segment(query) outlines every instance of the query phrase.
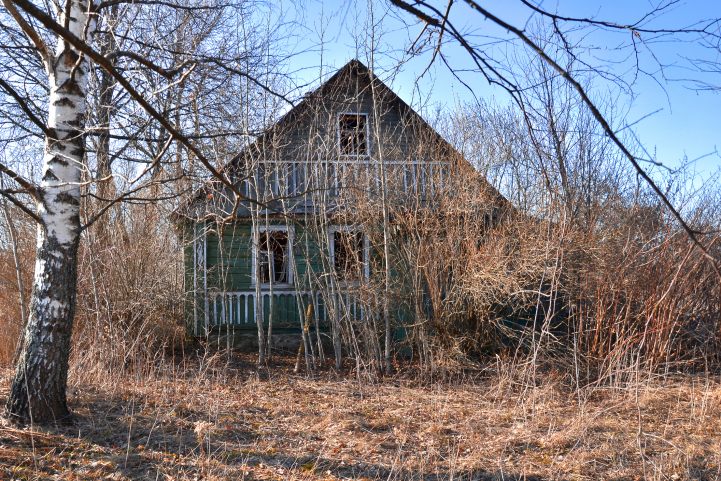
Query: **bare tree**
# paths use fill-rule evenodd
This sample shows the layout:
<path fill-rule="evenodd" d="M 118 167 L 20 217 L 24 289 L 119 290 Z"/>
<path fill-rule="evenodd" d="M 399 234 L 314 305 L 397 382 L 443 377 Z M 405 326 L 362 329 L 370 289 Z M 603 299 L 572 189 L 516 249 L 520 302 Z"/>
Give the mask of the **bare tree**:
<path fill-rule="evenodd" d="M 12 421 L 43 423 L 61 420 L 69 414 L 65 395 L 77 291 L 78 246 L 82 235 L 119 202 L 144 202 L 174 198 L 210 174 L 237 196 L 243 197 L 231 180 L 217 170 L 228 160 L 227 153 L 238 149 L 252 132 L 247 124 L 239 128 L 229 120 L 228 109 L 241 108 L 245 98 L 231 88 L 241 80 L 264 92 L 274 91 L 256 77 L 254 67 L 262 62 L 262 55 L 247 54 L 264 50 L 249 25 L 241 49 L 227 29 L 227 21 L 235 25 L 248 13 L 245 4 L 213 4 L 189 2 L 141 3 L 119 1 L 95 2 L 68 0 L 58 8 L 40 7 L 27 0 L 5 0 L 0 22 L 2 62 L 11 67 L 0 79 L 3 98 L 19 116 L 3 116 L 14 128 L 3 140 L 14 146 L 26 139 L 44 139 L 45 148 L 39 181 L 34 178 L 32 165 L 17 163 L 0 165 L 0 171 L 7 181 L 1 194 L 38 224 L 38 243 L 36 268 L 27 324 L 5 412 Z M 87 138 L 95 138 L 92 152 L 86 152 Z M 223 105 L 226 110 L 209 109 Z"/>
<path fill-rule="evenodd" d="M 633 22 L 624 23 L 602 19 L 573 17 L 546 9 L 541 2 L 530 0 L 519 0 L 519 6 L 529 18 L 521 25 L 495 14 L 487 2 L 472 0 L 460 2 L 447 2 L 390 0 L 393 5 L 424 24 L 418 38 L 428 35 L 431 40 L 428 44 L 432 50 L 432 61 L 440 61 L 456 72 L 444 51 L 444 43 L 448 40 L 455 42 L 468 54 L 476 73 L 487 82 L 500 87 L 510 94 L 516 103 L 522 106 L 528 85 L 509 73 L 509 60 L 502 50 L 486 49 L 461 27 L 456 25 L 455 11 L 461 7 L 468 14 L 485 21 L 495 29 L 489 35 L 518 51 L 539 59 L 568 84 L 605 134 L 613 141 L 613 145 L 633 167 L 637 174 L 646 182 L 709 262 L 720 279 L 721 273 L 718 260 L 709 250 L 704 240 L 704 232 L 688 224 L 681 213 L 672 203 L 642 165 L 648 159 L 635 153 L 636 149 L 621 137 L 621 127 L 615 127 L 593 98 L 593 94 L 575 74 L 565 66 L 569 61 L 578 63 L 599 78 L 610 79 L 625 88 L 632 89 L 634 84 L 605 69 L 605 65 L 579 56 L 573 29 L 586 28 L 629 33 L 626 42 L 636 56 L 635 74 L 653 75 L 643 69 L 638 60 L 641 47 L 650 48 L 650 43 L 643 40 L 647 36 L 657 39 L 681 41 L 681 37 L 718 46 L 720 18 L 700 19 L 691 25 L 676 27 L 657 27 L 654 22 L 678 3 L 674 0 L 655 1 L 646 13 Z M 552 41 L 543 45 L 526 27 L 535 21 L 540 22 L 552 33 Z M 651 55 L 661 72 L 666 65 L 657 60 L 652 51 Z"/>

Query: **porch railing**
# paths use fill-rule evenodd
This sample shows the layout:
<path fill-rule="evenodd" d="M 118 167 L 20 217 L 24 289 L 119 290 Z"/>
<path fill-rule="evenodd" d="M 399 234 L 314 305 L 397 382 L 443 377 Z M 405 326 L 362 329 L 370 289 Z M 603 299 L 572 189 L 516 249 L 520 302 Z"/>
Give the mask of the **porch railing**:
<path fill-rule="evenodd" d="M 256 301 L 257 295 L 255 291 L 240 291 L 208 293 L 207 327 L 216 326 L 248 326 L 255 325 L 257 316 L 262 316 L 265 324 L 272 318 L 274 325 L 297 327 L 300 326 L 308 305 L 313 304 L 313 316 L 322 324 L 328 323 L 334 318 L 347 318 L 361 320 L 365 318 L 365 308 L 358 296 L 350 292 L 337 292 L 333 294 L 320 291 L 306 291 L 285 290 L 281 291 L 262 291 L 260 297 L 263 302 L 259 304 Z"/>

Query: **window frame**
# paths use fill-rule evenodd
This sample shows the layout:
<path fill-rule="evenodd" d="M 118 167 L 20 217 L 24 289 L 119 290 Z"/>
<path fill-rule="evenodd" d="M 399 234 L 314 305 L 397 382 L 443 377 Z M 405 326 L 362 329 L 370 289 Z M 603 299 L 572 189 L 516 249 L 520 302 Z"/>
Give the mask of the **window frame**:
<path fill-rule="evenodd" d="M 294 281 L 293 272 L 293 266 L 295 261 L 294 256 L 294 226 L 280 225 L 263 225 L 256 228 L 252 238 L 252 250 L 251 283 L 254 287 L 258 285 L 262 288 L 273 286 L 285 287 L 292 286 Z M 287 254 L 288 258 L 287 269 L 287 282 L 259 282 L 258 275 L 258 255 L 260 250 L 260 234 L 266 232 L 285 232 L 287 235 Z"/>
<path fill-rule="evenodd" d="M 339 158 L 349 158 L 353 159 L 368 158 L 371 156 L 371 147 L 370 130 L 369 126 L 370 122 L 370 115 L 366 112 L 346 111 L 336 113 L 335 125 L 336 139 L 336 146 Z M 363 154 L 351 154 L 343 153 L 341 147 L 341 134 L 340 121 L 343 116 L 349 116 L 352 115 L 365 117 L 364 125 L 365 123 L 365 136 L 366 152 Z"/>
<path fill-rule="evenodd" d="M 337 273 L 335 270 L 335 252 L 334 237 L 336 232 L 360 232 L 362 235 L 362 274 L 361 278 L 352 280 L 338 278 L 338 281 L 346 285 L 358 284 L 369 279 L 370 273 L 370 247 L 369 238 L 359 226 L 355 225 L 333 225 L 328 227 L 327 232 L 327 236 L 330 268 L 333 274 L 337 277 Z"/>

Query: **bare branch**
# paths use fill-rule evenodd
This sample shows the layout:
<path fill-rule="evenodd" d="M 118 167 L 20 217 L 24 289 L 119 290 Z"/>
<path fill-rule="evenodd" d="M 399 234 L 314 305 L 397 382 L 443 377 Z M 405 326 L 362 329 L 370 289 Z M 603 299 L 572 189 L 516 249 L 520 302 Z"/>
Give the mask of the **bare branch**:
<path fill-rule="evenodd" d="M 622 24 L 585 17 L 571 17 L 554 14 L 527 0 L 521 0 L 522 3 L 535 12 L 556 22 L 560 21 L 577 23 L 598 26 L 611 29 L 620 30 L 627 30 L 634 33 L 667 34 L 701 34 L 708 35 L 712 37 L 721 38 L 717 28 L 721 20 L 719 19 L 711 19 L 701 24 L 701 29 L 697 26 L 690 26 L 678 28 L 648 29 L 640 26 L 648 17 L 666 8 L 667 6 L 658 7 L 644 16 L 636 22 L 629 24 Z"/>
<path fill-rule="evenodd" d="M 40 128 L 44 135 L 48 136 L 48 131 L 44 122 L 39 118 L 32 111 L 23 97 L 16 91 L 15 91 L 11 85 L 0 78 L 0 87 L 6 91 L 13 99 L 15 99 L 18 105 L 21 109 L 36 126 Z"/>
<path fill-rule="evenodd" d="M 208 171 L 224 185 L 230 189 L 235 195 L 244 200 L 264 206 L 256 200 L 246 197 L 229 178 L 215 168 L 205 156 L 184 134 L 174 127 L 170 121 L 153 107 L 143 95 L 139 93 L 125 77 L 115 68 L 110 60 L 90 47 L 87 43 L 59 24 L 51 17 L 27 0 L 13 0 L 17 5 L 49 29 L 58 35 L 92 60 L 111 75 L 130 95 L 133 99 L 165 129 L 191 152 L 192 152 Z"/>
<path fill-rule="evenodd" d="M 219 8 L 223 8 L 226 5 L 203 6 L 193 6 L 183 5 L 173 2 L 158 0 L 108 0 L 99 3 L 96 9 L 98 12 L 106 8 L 119 5 L 156 5 L 169 7 L 174 9 L 194 12 L 201 11 L 206 11 Z"/>
<path fill-rule="evenodd" d="M 51 58 L 50 52 L 42 38 L 38 33 L 25 19 L 18 11 L 15 7 L 14 0 L 3 0 L 3 4 L 13 18 L 25 34 L 35 46 L 46 68 L 51 68 L 50 58 Z"/>
<path fill-rule="evenodd" d="M 473 0 L 464 0 L 472 9 L 480 13 L 483 17 L 517 37 L 539 57 L 552 68 L 571 85 L 606 134 L 630 162 L 638 174 L 649 186 L 671 213 L 694 243 L 711 263 L 717 275 L 721 278 L 721 270 L 716 259 L 697 237 L 703 233 L 691 227 L 655 182 L 641 166 L 637 159 L 619 137 L 595 104 L 590 98 L 582 85 L 567 70 L 562 67 L 520 29 L 496 16 Z M 454 28 L 450 21 L 440 12 L 425 1 L 417 1 L 412 5 L 402 0 L 390 0 L 393 4 L 405 10 L 420 19 L 438 28 L 446 28 L 449 32 L 475 60 L 478 66 L 478 54 L 459 31 Z M 415 5 L 420 5 L 430 10 L 439 17 L 435 18 L 418 9 Z M 512 92 L 514 88 L 495 82 Z"/>
<path fill-rule="evenodd" d="M 35 200 L 39 200 L 40 196 L 38 191 L 38 187 L 8 167 L 1 163 L 0 164 L 0 172 L 5 174 L 27 191 Z"/>
<path fill-rule="evenodd" d="M 154 63 L 147 58 L 131 51 L 116 51 L 109 53 L 106 57 L 110 60 L 121 57 L 129 58 L 135 61 L 168 79 L 172 78 L 190 63 L 187 61 L 172 69 L 166 69 Z"/>
<path fill-rule="evenodd" d="M 7 190 L 0 190 L 0 194 L 11 202 L 15 205 L 22 211 L 30 217 L 39 224 L 42 225 L 43 223 L 39 216 L 34 212 L 28 208 L 25 204 L 16 198 L 11 191 Z"/>

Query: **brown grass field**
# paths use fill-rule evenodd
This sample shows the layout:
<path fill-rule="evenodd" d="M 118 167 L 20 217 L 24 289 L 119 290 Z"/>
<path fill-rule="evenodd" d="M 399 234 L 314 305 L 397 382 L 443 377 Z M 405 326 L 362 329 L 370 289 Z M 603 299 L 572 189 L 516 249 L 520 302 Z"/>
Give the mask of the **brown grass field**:
<path fill-rule="evenodd" d="M 141 375 L 89 380 L 75 373 L 71 376 L 70 399 L 75 415 L 71 424 L 47 429 L 0 426 L 0 480 L 337 480 L 342 479 L 401 480 L 721 480 L 721 379 L 684 376 L 635 382 L 632 387 L 587 387 L 576 391 L 564 387 L 554 373 L 539 374 L 536 383 L 512 382 L 513 376 L 490 369 L 472 377 L 422 383 L 405 372 L 375 383 L 359 383 L 353 374 L 338 375 L 329 370 L 312 377 L 292 373 L 292 358 L 276 358 L 270 370 L 258 372 L 251 356 L 213 357 L 173 365 Z M 11 371 L 0 371 L 0 403 L 6 399 Z"/>

